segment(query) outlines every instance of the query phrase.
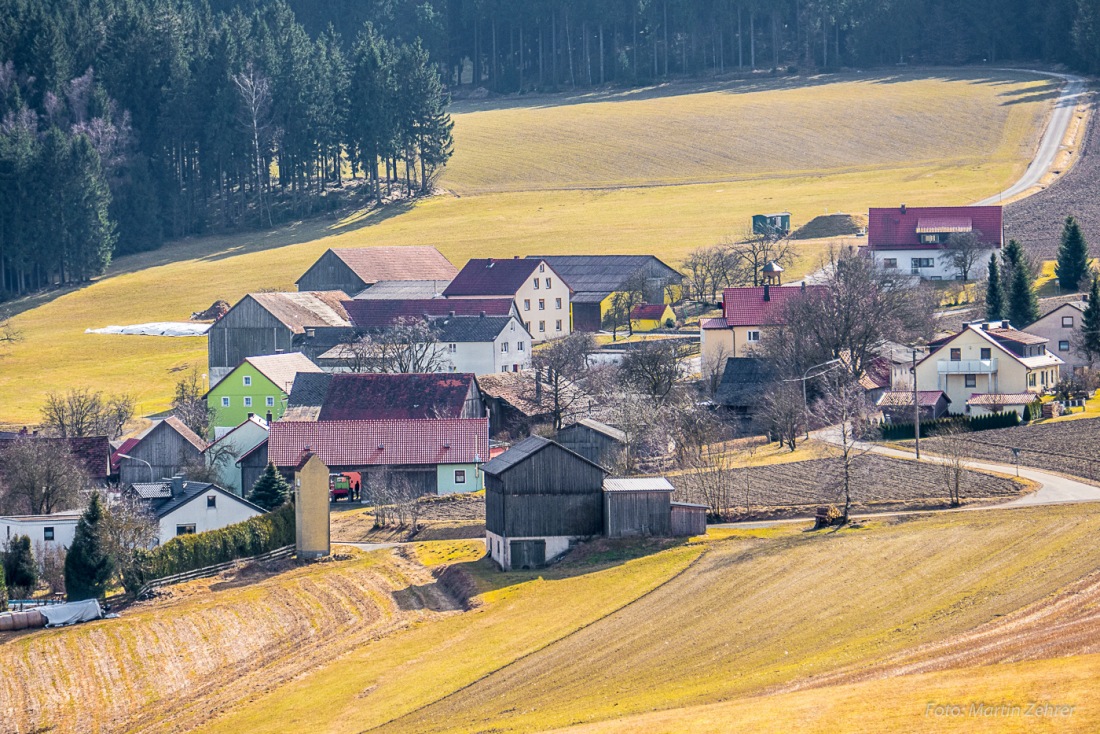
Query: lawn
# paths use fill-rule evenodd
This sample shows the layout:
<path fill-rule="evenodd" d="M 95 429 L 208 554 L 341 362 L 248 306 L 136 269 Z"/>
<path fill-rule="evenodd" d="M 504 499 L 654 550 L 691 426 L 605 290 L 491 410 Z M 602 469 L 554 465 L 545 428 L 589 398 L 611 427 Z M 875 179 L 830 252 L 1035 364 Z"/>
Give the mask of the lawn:
<path fill-rule="evenodd" d="M 944 204 L 974 201 L 1005 187 L 1023 171 L 1049 108 L 1050 82 L 1025 73 L 962 72 L 896 77 L 815 79 L 777 84 L 676 85 L 620 93 L 522 98 L 456 105 L 456 154 L 441 183 L 455 193 L 334 219 L 315 219 L 269 232 L 200 238 L 171 243 L 156 252 L 118 259 L 107 276 L 82 289 L 23 303 L 14 322 L 24 338 L 0 357 L 0 425 L 34 422 L 47 392 L 77 386 L 134 394 L 141 415 L 168 408 L 173 384 L 192 367 L 205 372 L 204 339 L 88 335 L 85 328 L 187 318 L 220 297 L 233 303 L 249 290 L 288 288 L 327 247 L 432 244 L 459 266 L 473 255 L 507 257 L 532 253 L 655 253 L 674 265 L 691 249 L 743 232 L 753 212 L 789 209 L 796 225 L 826 211 L 859 212 L 874 204 Z M 788 271 L 791 278 L 816 267 L 827 243 L 797 242 L 799 261 Z"/>

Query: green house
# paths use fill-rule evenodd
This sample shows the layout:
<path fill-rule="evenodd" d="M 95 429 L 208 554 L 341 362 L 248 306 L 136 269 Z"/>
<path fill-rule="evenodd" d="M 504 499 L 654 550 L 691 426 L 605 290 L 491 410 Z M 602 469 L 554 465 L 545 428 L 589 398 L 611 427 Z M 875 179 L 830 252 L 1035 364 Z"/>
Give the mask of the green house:
<path fill-rule="evenodd" d="M 752 220 L 752 226 L 753 234 L 775 236 L 785 236 L 789 234 L 791 230 L 791 216 L 790 212 L 780 212 L 778 213 L 753 215 Z"/>
<path fill-rule="evenodd" d="M 248 419 L 249 414 L 265 417 L 269 411 L 274 421 L 284 413 L 287 398 L 296 375 L 301 372 L 320 373 L 321 369 L 300 352 L 248 357 L 209 390 L 206 396 L 207 404 L 214 412 L 215 439 Z"/>

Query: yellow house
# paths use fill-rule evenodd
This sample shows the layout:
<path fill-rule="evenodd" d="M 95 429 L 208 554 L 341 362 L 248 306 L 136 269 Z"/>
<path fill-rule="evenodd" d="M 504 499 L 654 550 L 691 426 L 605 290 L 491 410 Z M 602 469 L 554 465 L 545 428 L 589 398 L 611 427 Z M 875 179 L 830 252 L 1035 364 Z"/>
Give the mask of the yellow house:
<path fill-rule="evenodd" d="M 1058 382 L 1063 361 L 1047 349 L 1048 339 L 1012 327 L 1007 321 L 968 323 L 959 333 L 930 345 L 930 354 L 916 365 L 917 389 L 921 391 L 943 391 L 950 399 L 950 412 L 957 414 L 967 412 L 978 415 L 990 412 L 990 405 L 997 409 L 1008 408 L 1021 413 L 1026 402 L 1020 396 L 1029 394 L 1037 397 Z"/>
<path fill-rule="evenodd" d="M 665 328 L 667 323 L 676 321 L 676 315 L 669 304 L 639 304 L 632 309 L 630 316 L 630 323 L 632 332 L 647 332 Z"/>
<path fill-rule="evenodd" d="M 316 558 L 329 555 L 331 551 L 329 505 L 330 494 L 329 485 L 329 469 L 317 455 L 307 450 L 302 456 L 294 470 L 294 481 L 293 486 L 296 520 L 296 548 L 298 558 Z"/>
<path fill-rule="evenodd" d="M 763 333 L 767 328 L 783 325 L 785 321 L 787 303 L 822 286 L 775 286 L 766 285 L 759 287 L 744 287 L 728 288 L 723 291 L 722 316 L 717 318 L 706 318 L 700 320 L 702 362 L 720 371 L 726 358 L 751 356 L 760 345 Z"/>

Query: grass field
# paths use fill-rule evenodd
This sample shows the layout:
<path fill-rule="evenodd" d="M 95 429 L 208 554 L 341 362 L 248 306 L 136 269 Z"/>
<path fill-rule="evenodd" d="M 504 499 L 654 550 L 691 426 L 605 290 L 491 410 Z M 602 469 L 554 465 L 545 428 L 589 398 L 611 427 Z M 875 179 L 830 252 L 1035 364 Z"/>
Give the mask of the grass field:
<path fill-rule="evenodd" d="M 0 423 L 34 422 L 46 392 L 76 386 L 134 393 L 144 414 L 164 410 L 179 374 L 197 365 L 205 371 L 204 340 L 85 335 L 84 328 L 159 320 L 181 320 L 220 297 L 233 303 L 249 290 L 289 287 L 326 248 L 388 244 L 432 244 L 458 265 L 471 257 L 573 252 L 654 253 L 673 264 L 692 248 L 743 232 L 753 212 L 788 208 L 796 225 L 828 210 L 858 212 L 878 203 L 941 204 L 975 201 L 1006 186 L 1024 170 L 1055 91 L 1049 80 L 1022 73 L 972 71 L 864 78 L 856 76 L 767 83 L 743 82 L 699 86 L 677 85 L 619 93 L 521 98 L 456 105 L 456 154 L 441 183 L 455 193 L 335 220 L 312 220 L 270 232 L 193 239 L 117 261 L 106 278 L 79 290 L 17 305 L 23 312 L 14 321 L 25 338 L 0 357 Z M 798 242 L 799 262 L 788 272 L 793 276 L 815 267 L 826 243 Z"/>

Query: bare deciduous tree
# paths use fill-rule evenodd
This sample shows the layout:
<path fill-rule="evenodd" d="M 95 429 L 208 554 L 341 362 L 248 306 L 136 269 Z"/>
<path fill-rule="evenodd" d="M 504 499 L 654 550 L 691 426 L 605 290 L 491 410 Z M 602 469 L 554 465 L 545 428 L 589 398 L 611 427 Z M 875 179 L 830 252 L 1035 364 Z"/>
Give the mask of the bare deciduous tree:
<path fill-rule="evenodd" d="M 835 426 L 841 452 L 842 475 L 839 490 L 844 502 L 841 517 L 841 525 L 849 522 L 854 474 L 855 461 L 870 450 L 870 446 L 859 441 L 871 410 L 864 391 L 850 375 L 838 371 L 833 379 L 827 381 L 821 395 L 814 404 L 814 413 L 823 424 Z"/>
<path fill-rule="evenodd" d="M 957 428 L 951 428 L 936 434 L 936 451 L 939 457 L 940 465 L 945 486 L 948 492 L 951 507 L 957 507 L 961 505 L 961 499 L 968 477 L 968 453 L 965 439 L 961 430 Z"/>
<path fill-rule="evenodd" d="M 939 256 L 940 261 L 945 265 L 955 268 L 962 277 L 964 282 L 969 280 L 971 272 L 978 263 L 990 249 L 986 244 L 985 246 L 973 232 L 953 233 L 947 239 Z"/>
<path fill-rule="evenodd" d="M 747 285 L 758 286 L 763 283 L 762 271 L 764 266 L 773 261 L 782 266 L 788 267 L 793 263 L 794 253 L 789 236 L 777 237 L 773 235 L 755 233 L 748 231 L 738 242 L 728 238 L 722 241 L 723 246 L 736 262 L 740 279 Z"/>
<path fill-rule="evenodd" d="M 705 447 L 697 457 L 691 457 L 687 463 L 687 467 L 679 478 L 678 484 L 689 498 L 694 501 L 700 501 L 708 506 L 713 517 L 720 518 L 726 517 L 734 503 L 737 483 L 732 456 L 720 444 Z"/>
<path fill-rule="evenodd" d="M 193 369 L 188 375 L 176 383 L 174 399 L 172 405 L 172 414 L 178 418 L 189 428 L 201 437 L 207 437 L 212 433 L 216 412 L 208 403 L 204 397 L 205 391 L 202 378 L 197 369 Z"/>
<path fill-rule="evenodd" d="M 622 361 L 621 372 L 625 384 L 647 396 L 655 407 L 662 405 L 668 398 L 684 374 L 683 361 L 687 354 L 687 346 L 678 339 L 656 339 L 639 343 L 625 355 Z"/>
<path fill-rule="evenodd" d="M 587 358 L 595 348 L 595 343 L 591 334 L 584 332 L 574 332 L 567 336 L 551 341 L 533 352 L 532 365 L 536 371 L 536 379 L 541 381 L 544 393 L 543 398 L 550 409 L 554 430 L 561 430 L 563 416 L 570 412 L 576 402 L 585 398 L 585 393 L 576 389 L 575 384 L 587 370 Z"/>
<path fill-rule="evenodd" d="M 45 430 L 52 435 L 66 438 L 105 435 L 112 440 L 121 436 L 134 414 L 135 402 L 133 397 L 127 394 L 104 396 L 102 392 L 81 388 L 74 388 L 63 394 L 52 392 L 48 394 L 41 413 Z"/>
<path fill-rule="evenodd" d="M 806 409 L 801 383 L 792 381 L 780 381 L 773 384 L 763 397 L 763 415 L 779 442 L 786 445 L 790 451 L 795 451 L 798 440 L 806 429 Z"/>
<path fill-rule="evenodd" d="M 82 492 L 90 487 L 90 482 L 85 468 L 63 440 L 34 436 L 25 436 L 6 442 L 0 455 L 0 506 L 6 512 L 13 514 L 34 514 L 38 515 L 79 508 L 83 503 Z"/>
<path fill-rule="evenodd" d="M 444 345 L 439 343 L 439 330 L 428 320 L 422 318 L 402 317 L 387 327 L 373 330 L 359 338 L 352 347 L 360 352 L 366 365 L 374 372 L 385 373 L 431 373 L 444 371 L 449 361 Z"/>
<path fill-rule="evenodd" d="M 645 281 L 643 276 L 632 276 L 611 297 L 611 301 L 608 311 L 603 320 L 603 328 L 612 330 L 613 342 L 617 339 L 618 329 L 626 327 L 628 335 L 632 335 L 632 327 L 631 314 L 635 306 L 645 303 Z"/>
<path fill-rule="evenodd" d="M 115 568 L 124 586 L 132 591 L 142 583 L 139 574 L 141 552 L 153 547 L 157 542 L 159 530 L 156 519 L 144 501 L 132 494 L 126 493 L 105 505 L 105 512 L 98 527 L 106 553 L 114 559 Z"/>
<path fill-rule="evenodd" d="M 271 94 L 270 85 L 266 77 L 254 69 L 250 60 L 243 71 L 234 75 L 232 79 L 237 89 L 241 104 L 239 116 L 240 126 L 249 134 L 252 151 L 253 194 L 255 198 L 261 227 L 267 225 L 272 226 L 270 207 L 265 204 L 265 154 L 271 128 Z"/>

